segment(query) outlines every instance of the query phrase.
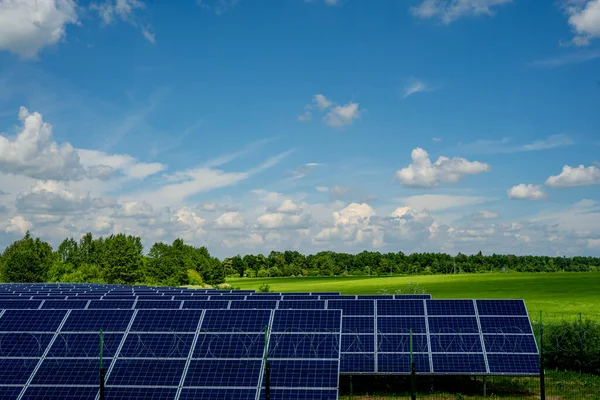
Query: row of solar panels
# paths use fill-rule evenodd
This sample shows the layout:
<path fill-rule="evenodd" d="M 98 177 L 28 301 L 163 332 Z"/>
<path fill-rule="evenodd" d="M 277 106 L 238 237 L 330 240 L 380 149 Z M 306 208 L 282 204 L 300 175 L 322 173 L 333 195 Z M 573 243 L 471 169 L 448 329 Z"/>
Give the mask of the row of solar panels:
<path fill-rule="evenodd" d="M 0 295 L 0 301 L 9 300 L 95 300 L 149 300 L 166 301 L 173 300 L 177 301 L 186 300 L 331 300 L 390 300 L 394 299 L 399 300 L 431 299 L 431 296 L 413 295 L 392 295 L 388 296 L 366 295 L 350 296 L 330 295 L 304 295 L 296 294 L 274 295 L 267 296 L 258 294 L 252 295 L 233 295 L 229 294 L 209 295 L 184 295 L 180 294 L 174 295 L 123 295 L 119 294 L 111 295 L 84 294 L 72 295 L 61 294 L 59 295 L 46 294 L 20 295 L 12 294 L 10 295 Z"/>
<path fill-rule="evenodd" d="M 271 366 L 271 399 L 337 399 L 341 310 L 28 310 L 6 310 L 0 316 L 0 397 L 16 399 L 96 399 L 98 395 L 98 329 L 103 326 L 117 333 L 107 333 L 105 339 L 106 397 L 118 399 L 229 399 L 254 400 L 264 398 L 263 377 L 264 365 L 263 350 L 268 347 Z M 264 326 L 272 327 L 267 334 L 263 333 Z M 26 354 L 18 353 L 17 349 L 28 350 Z M 175 330 L 180 333 L 158 333 Z"/>

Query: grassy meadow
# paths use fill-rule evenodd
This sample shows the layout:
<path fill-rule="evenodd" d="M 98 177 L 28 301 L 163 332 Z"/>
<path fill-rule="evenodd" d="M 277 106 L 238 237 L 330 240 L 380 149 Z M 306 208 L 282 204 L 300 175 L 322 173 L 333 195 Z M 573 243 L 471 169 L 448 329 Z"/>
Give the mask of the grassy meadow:
<path fill-rule="evenodd" d="M 427 290 L 434 298 L 476 298 L 501 299 L 512 298 L 525 299 L 530 315 L 542 311 L 549 313 L 567 313 L 600 314 L 600 273 L 559 273 L 513 273 L 407 276 L 372 277 L 366 276 L 334 277 L 263 278 L 236 278 L 226 280 L 234 287 L 244 289 L 257 289 L 264 284 L 268 284 L 273 292 L 314 291 L 338 291 L 344 294 L 376 294 L 380 289 L 385 289 L 392 293 L 410 283 L 417 283 Z"/>

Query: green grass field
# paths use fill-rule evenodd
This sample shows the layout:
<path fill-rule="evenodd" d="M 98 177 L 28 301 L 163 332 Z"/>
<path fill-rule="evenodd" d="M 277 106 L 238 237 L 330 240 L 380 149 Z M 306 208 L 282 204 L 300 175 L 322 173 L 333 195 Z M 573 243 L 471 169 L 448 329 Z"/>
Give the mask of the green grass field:
<path fill-rule="evenodd" d="M 234 287 L 245 289 L 257 289 L 264 284 L 268 284 L 272 291 L 290 292 L 295 291 L 338 291 L 344 294 L 376 294 L 381 288 L 391 292 L 404 287 L 410 282 L 417 283 L 426 289 L 435 298 L 477 298 L 500 299 L 510 298 L 525 299 L 530 315 L 542 311 L 549 313 L 567 313 L 600 314 L 600 273 L 513 273 L 505 274 L 497 273 L 495 274 L 474 274 L 418 276 L 368 277 L 311 277 L 289 278 L 238 278 L 226 280 Z"/>

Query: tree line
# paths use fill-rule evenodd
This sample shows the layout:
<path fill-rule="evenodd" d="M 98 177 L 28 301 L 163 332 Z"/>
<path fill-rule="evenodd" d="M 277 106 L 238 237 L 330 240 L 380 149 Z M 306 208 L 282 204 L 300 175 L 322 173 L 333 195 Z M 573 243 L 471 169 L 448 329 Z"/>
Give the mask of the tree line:
<path fill-rule="evenodd" d="M 305 276 L 378 275 L 417 275 L 514 271 L 521 272 L 552 272 L 563 271 L 580 272 L 600 270 L 600 257 L 551 257 L 547 256 L 483 255 L 481 251 L 473 255 L 460 254 L 453 256 L 443 253 L 384 253 L 369 251 L 353 254 L 325 251 L 306 256 L 296 251 L 273 251 L 266 255 L 239 255 L 221 260 L 210 255 L 206 247 L 195 247 L 178 238 L 170 244 L 156 242 L 145 255 L 141 237 L 121 234 L 95 238 L 88 232 L 78 241 L 72 238 L 65 239 L 55 251 L 50 244 L 32 236 L 27 232 L 25 236 L 8 246 L 0 257 L 0 278 L 6 282 L 74 282 L 167 285 L 172 286 L 207 283 L 212 285 L 223 283 L 226 277 L 282 277 Z"/>

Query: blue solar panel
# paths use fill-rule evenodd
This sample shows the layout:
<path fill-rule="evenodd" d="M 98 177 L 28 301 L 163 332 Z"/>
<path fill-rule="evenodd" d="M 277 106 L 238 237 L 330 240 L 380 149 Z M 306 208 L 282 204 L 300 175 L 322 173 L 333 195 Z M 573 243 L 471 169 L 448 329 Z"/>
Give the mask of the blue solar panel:
<path fill-rule="evenodd" d="M 87 306 L 88 302 L 87 300 L 47 300 L 42 304 L 41 309 L 63 309 L 61 310 L 70 309 L 83 309 Z"/>
<path fill-rule="evenodd" d="M 6 310 L 0 319 L 0 332 L 8 332 L 12 331 L 17 332 L 31 331 L 48 332 L 53 332 L 57 330 L 66 314 L 66 311 L 58 310 Z"/>
<path fill-rule="evenodd" d="M 165 360 L 151 359 L 131 359 L 119 358 L 116 363 L 107 380 L 107 385 L 122 385 L 124 386 L 133 385 L 152 386 L 150 385 L 163 386 L 178 386 L 186 363 L 185 359 L 178 360 L 176 359 Z M 98 377 L 96 369 L 96 382 Z"/>
<path fill-rule="evenodd" d="M 144 334 L 130 333 L 127 337 L 125 342 L 119 354 L 119 357 L 138 358 L 187 358 L 194 338 L 194 334 Z"/>
<path fill-rule="evenodd" d="M 262 358 L 264 353 L 265 341 L 264 334 L 254 334 L 239 333 L 235 334 L 199 334 L 194 351 L 193 358 Z"/>
<path fill-rule="evenodd" d="M 388 300 L 394 299 L 394 296 L 392 295 L 357 295 L 357 299 L 362 300 L 370 299 L 375 300 L 379 300 L 390 299 Z"/>
<path fill-rule="evenodd" d="M 231 301 L 230 309 L 269 309 L 269 310 L 277 308 L 277 301 L 266 300 L 254 301 L 246 301 L 243 300 L 239 301 Z"/>
<path fill-rule="evenodd" d="M 202 310 L 165 310 L 159 309 L 157 310 L 138 310 L 134 321 L 130 330 L 132 332 L 195 332 L 202 314 Z"/>
<path fill-rule="evenodd" d="M 354 354 L 342 353 L 340 356 L 340 372 L 348 374 L 349 373 L 375 373 L 375 353 L 358 354 Z"/>
<path fill-rule="evenodd" d="M 38 359 L 0 359 L 0 385 L 21 385 L 25 384 L 38 363 Z"/>
<path fill-rule="evenodd" d="M 538 353 L 536 342 L 533 335 L 484 335 L 484 341 L 487 353 Z"/>
<path fill-rule="evenodd" d="M 8 300 L 2 299 L 0 302 L 0 309 L 38 309 L 42 302 L 41 300 Z"/>
<path fill-rule="evenodd" d="M 539 374 L 539 356 L 536 354 L 488 354 L 487 356 L 490 373 L 505 374 L 516 374 L 520 375 L 525 374 Z"/>
<path fill-rule="evenodd" d="M 45 358 L 37 371 L 32 381 L 32 384 L 51 385 L 96 385 L 99 380 L 99 359 L 55 359 Z M 104 359 L 105 368 L 108 368 L 111 362 L 111 359 Z"/>
<path fill-rule="evenodd" d="M 187 371 L 184 386 L 211 387 L 257 387 L 260 376 L 262 360 L 229 360 L 205 359 L 203 360 L 192 360 Z"/>
<path fill-rule="evenodd" d="M 58 399 L 65 400 L 94 400 L 99 391 L 98 387 L 77 387 L 69 386 L 35 387 L 29 386 L 22 398 L 24 400 L 54 400 Z M 16 399 L 17 397 L 11 397 L 11 399 Z"/>
<path fill-rule="evenodd" d="M 495 333 L 499 334 L 516 333 L 520 333 L 533 334 L 529 318 L 527 317 L 480 317 L 481 329 L 483 333 Z"/>
<path fill-rule="evenodd" d="M 423 300 L 377 300 L 377 314 L 381 316 L 421 316 L 425 315 L 425 310 Z"/>
<path fill-rule="evenodd" d="M 527 316 L 527 311 L 524 302 L 521 300 L 476 300 L 479 316 L 492 315 L 503 315 L 507 316 L 511 315 L 520 316 Z"/>
<path fill-rule="evenodd" d="M 272 400 L 338 400 L 338 395 L 337 390 L 333 389 L 326 390 L 308 389 L 271 389 L 270 395 Z M 264 389 L 260 395 L 260 399 L 264 399 Z"/>
<path fill-rule="evenodd" d="M 343 310 L 343 316 L 374 316 L 374 300 L 328 300 L 328 309 L 339 309 Z"/>
<path fill-rule="evenodd" d="M 325 309 L 325 301 L 319 300 L 283 300 L 278 303 L 278 309 Z"/>
<path fill-rule="evenodd" d="M 223 296 L 218 296 L 217 298 L 213 297 L 211 299 L 215 300 L 213 299 L 228 301 L 230 300 L 235 301 L 243 301 L 245 297 L 245 295 L 221 295 Z"/>
<path fill-rule="evenodd" d="M 267 300 L 272 301 L 277 301 L 282 300 L 282 296 L 277 295 L 271 296 L 261 296 L 255 295 L 253 296 L 247 296 L 245 300 L 246 301 L 263 301 Z"/>
<path fill-rule="evenodd" d="M 432 298 L 431 294 L 397 294 L 393 296 L 396 299 L 430 299 Z"/>
<path fill-rule="evenodd" d="M 378 352 L 387 353 L 410 353 L 410 335 L 385 335 L 379 334 L 377 339 L 378 343 Z M 427 335 L 413 335 L 412 340 L 413 352 L 428 352 Z"/>
<path fill-rule="evenodd" d="M 99 357 L 100 349 L 100 339 L 98 333 L 82 333 L 72 334 L 60 333 L 56 338 L 47 356 L 50 357 Z M 124 334 L 105 334 L 103 337 L 103 357 L 113 357 L 117 350 L 123 335 Z"/>
<path fill-rule="evenodd" d="M 211 399 L 243 400 L 255 400 L 256 396 L 256 389 L 211 388 L 199 388 L 201 389 L 184 388 L 181 392 L 179 399 L 184 400 Z"/>
<path fill-rule="evenodd" d="M 342 338 L 340 350 L 342 352 L 369 352 L 374 353 L 375 349 L 375 339 L 374 335 L 349 335 L 343 334 Z"/>
<path fill-rule="evenodd" d="M 319 300 L 318 297 L 310 295 L 289 295 L 285 294 L 283 295 L 282 296 L 282 300 L 292 301 L 311 300 Z"/>
<path fill-rule="evenodd" d="M 448 353 L 452 352 L 465 353 L 479 353 L 483 352 L 480 336 L 478 334 L 470 335 L 432 335 L 430 336 L 431 348 L 431 352 Z"/>
<path fill-rule="evenodd" d="M 374 334 L 374 317 L 349 317 L 343 316 L 342 321 L 342 333 L 369 333 Z"/>
<path fill-rule="evenodd" d="M 316 358 L 320 359 L 324 358 L 337 359 L 339 355 L 340 348 L 339 343 L 339 335 L 323 334 L 271 334 L 269 340 L 269 358 Z"/>
<path fill-rule="evenodd" d="M 132 309 L 134 304 L 134 300 L 91 300 L 88 309 Z"/>
<path fill-rule="evenodd" d="M 487 371 L 483 354 L 443 354 L 435 353 L 432 355 L 433 367 L 435 373 L 455 373 L 460 374 L 464 373 L 471 374 L 485 374 Z"/>
<path fill-rule="evenodd" d="M 203 320 L 201 328 L 202 332 L 240 332 L 255 333 L 264 332 L 265 328 L 269 323 L 271 310 L 207 310 Z"/>
<path fill-rule="evenodd" d="M 354 299 L 357 297 L 355 296 L 342 296 L 338 294 L 333 294 L 329 295 L 319 294 L 319 296 L 318 296 L 320 300 L 327 300 L 346 299 L 350 299 L 350 298 Z M 316 297 L 316 293 L 312 295 Z"/>
<path fill-rule="evenodd" d="M 472 300 L 426 300 L 427 308 L 427 312 L 429 316 L 449 316 L 453 315 L 458 316 L 475 315 L 475 308 Z"/>
<path fill-rule="evenodd" d="M 21 391 L 22 391 L 22 387 L 18 386 L 16 387 L 0 387 L 0 399 L 3 400 L 13 400 L 18 398 Z M 38 399 L 38 397 L 35 397 L 35 399 Z M 47 396 L 46 399 L 50 399 Z M 45 398 L 41 397 L 40 398 L 44 399 Z"/>
<path fill-rule="evenodd" d="M 102 330 L 106 332 L 124 332 L 126 329 L 133 315 L 133 311 L 129 310 L 72 310 L 61 331 L 64 332 L 80 332 L 87 331 L 98 332 Z"/>
<path fill-rule="evenodd" d="M 408 334 L 412 331 L 413 334 L 423 333 L 427 333 L 425 317 L 377 317 L 377 331 L 380 333 L 401 333 Z"/>
<path fill-rule="evenodd" d="M 337 310 L 276 310 L 274 316 L 272 332 L 340 332 L 341 328 L 341 311 Z"/>
<path fill-rule="evenodd" d="M 338 361 L 316 360 L 275 360 L 270 361 L 271 371 L 271 383 L 272 387 L 302 387 L 307 388 L 311 387 L 326 388 L 337 388 L 338 384 Z"/>
<path fill-rule="evenodd" d="M 205 300 L 185 300 L 182 309 L 227 309 L 229 305 L 229 301 Z"/>
<path fill-rule="evenodd" d="M 177 388 L 138 387 L 134 388 L 116 387 L 107 387 L 105 390 L 105 395 L 107 399 L 130 400 L 153 400 L 174 399 L 177 392 Z"/>
<path fill-rule="evenodd" d="M 428 317 L 429 327 L 429 332 L 434 334 L 437 333 L 454 333 L 458 334 L 479 333 L 479 329 L 476 317 Z"/>
<path fill-rule="evenodd" d="M 398 354 L 382 353 L 377 355 L 378 361 L 378 373 L 411 374 L 410 354 Z M 429 356 L 426 354 L 413 354 L 413 361 L 415 364 L 415 369 L 417 373 L 426 373 L 430 372 Z"/>
<path fill-rule="evenodd" d="M 207 295 L 198 295 L 194 296 L 190 294 L 187 295 L 184 294 L 180 295 L 175 295 L 172 300 L 179 301 L 185 300 L 183 301 L 192 300 L 208 300 L 209 296 Z"/>
<path fill-rule="evenodd" d="M 169 300 L 149 300 L 139 301 L 135 305 L 135 309 L 179 309 L 182 302 L 177 302 Z"/>
<path fill-rule="evenodd" d="M 0 336 L 0 357 L 41 357 L 51 340 L 53 335 L 49 334 L 19 333 L 2 333 Z"/>

